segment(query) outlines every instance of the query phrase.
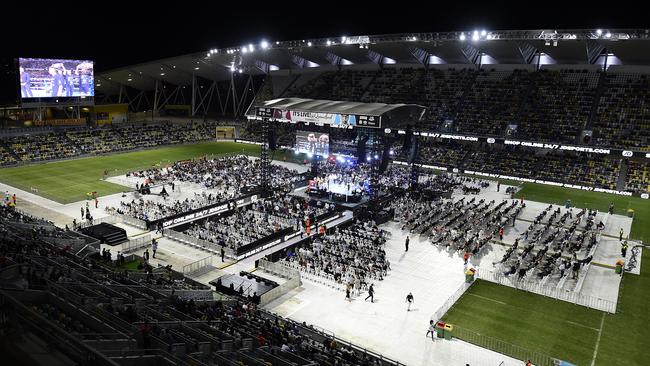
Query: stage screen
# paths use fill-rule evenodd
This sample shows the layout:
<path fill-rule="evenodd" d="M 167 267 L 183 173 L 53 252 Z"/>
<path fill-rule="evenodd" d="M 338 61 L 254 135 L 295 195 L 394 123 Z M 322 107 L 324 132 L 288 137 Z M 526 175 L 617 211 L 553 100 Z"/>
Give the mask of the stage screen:
<path fill-rule="evenodd" d="M 317 155 L 325 156 L 329 156 L 329 134 L 325 133 L 314 132 L 308 131 L 296 131 L 296 151 L 303 153 L 309 153 Z"/>
<path fill-rule="evenodd" d="M 90 97 L 94 96 L 94 83 L 93 62 L 84 60 L 43 59 L 26 58 L 19 58 L 19 78 L 21 94 L 21 99 L 44 98 L 71 97 Z"/>

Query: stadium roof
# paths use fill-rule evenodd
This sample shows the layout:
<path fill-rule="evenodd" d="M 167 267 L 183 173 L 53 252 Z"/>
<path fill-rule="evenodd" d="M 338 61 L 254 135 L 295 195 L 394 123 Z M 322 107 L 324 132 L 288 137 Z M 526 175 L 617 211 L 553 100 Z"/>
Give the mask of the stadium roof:
<path fill-rule="evenodd" d="M 404 128 L 408 126 L 417 124 L 421 119 L 426 111 L 426 107 L 414 104 L 397 104 L 369 103 L 293 98 L 281 98 L 263 102 L 262 104 L 249 110 L 249 119 L 261 119 L 261 116 L 268 117 L 273 120 L 322 123 L 337 125 L 344 125 L 348 122 L 350 126 L 384 128 Z"/>
<path fill-rule="evenodd" d="M 648 29 L 624 30 L 550 30 L 493 31 L 475 31 L 436 33 L 421 33 L 325 38 L 253 44 L 216 49 L 129 66 L 96 74 L 96 87 L 99 92 L 110 93 L 119 91 L 120 86 L 125 85 L 141 90 L 154 90 L 157 81 L 177 85 L 191 85 L 194 76 L 213 81 L 229 80 L 233 71 L 254 75 L 266 74 L 273 71 L 333 67 L 345 67 L 351 65 L 370 65 L 411 64 L 415 65 L 448 64 L 462 64 L 475 65 L 488 63 L 509 64 L 536 64 L 540 56 L 547 58 L 550 63 L 562 65 L 581 65 L 598 64 L 604 55 L 611 56 L 610 64 L 650 66 L 650 33 Z"/>
<path fill-rule="evenodd" d="M 264 102 L 260 107 L 297 111 L 316 113 L 329 113 L 380 116 L 386 113 L 402 108 L 414 108 L 423 111 L 427 108 L 425 107 L 413 104 L 399 104 L 367 103 L 324 100 L 320 100 L 297 98 L 281 98 Z"/>

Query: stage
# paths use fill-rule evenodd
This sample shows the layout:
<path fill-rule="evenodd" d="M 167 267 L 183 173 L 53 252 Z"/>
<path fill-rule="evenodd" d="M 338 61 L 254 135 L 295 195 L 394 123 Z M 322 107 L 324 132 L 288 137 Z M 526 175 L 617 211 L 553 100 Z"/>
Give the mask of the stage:
<path fill-rule="evenodd" d="M 294 196 L 314 200 L 320 200 L 320 201 L 334 204 L 353 210 L 362 205 L 366 204 L 370 199 L 367 195 L 363 194 L 357 202 L 353 202 L 353 198 L 349 196 L 342 195 L 337 193 L 328 192 L 324 195 L 315 195 L 307 193 L 308 186 L 303 186 L 295 189 L 289 194 Z M 386 194 L 382 192 L 378 195 L 381 197 Z M 340 195 L 338 199 L 336 195 Z M 348 199 L 346 203 L 346 198 Z"/>

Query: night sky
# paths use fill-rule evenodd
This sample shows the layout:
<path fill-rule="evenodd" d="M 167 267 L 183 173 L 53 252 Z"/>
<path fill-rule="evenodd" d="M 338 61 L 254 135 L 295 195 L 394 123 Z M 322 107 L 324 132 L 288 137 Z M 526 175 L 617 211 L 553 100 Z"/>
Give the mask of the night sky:
<path fill-rule="evenodd" d="M 278 1 L 261 4 L 247 1 L 233 2 L 238 5 L 223 5 L 221 0 L 199 5 L 187 1 L 136 6 L 134 1 L 122 4 L 114 1 L 94 2 L 95 10 L 78 11 L 79 7 L 91 7 L 86 3 L 80 2 L 42 8 L 12 4 L 10 13 L 23 20 L 3 22 L 0 26 L 0 103 L 11 103 L 16 94 L 13 59 L 19 57 L 65 58 L 94 60 L 96 72 L 142 62 L 216 48 L 258 43 L 263 39 L 270 41 L 390 33 L 511 29 L 594 28 L 650 28 L 646 13 L 619 6 L 600 5 L 595 1 L 580 3 L 572 2 L 506 2 L 484 1 L 475 5 L 467 1 L 449 1 L 442 5 L 435 1 L 426 1 L 424 5 L 409 1 L 397 1 L 395 6 L 373 2 L 315 2 L 303 1 L 298 4 Z"/>

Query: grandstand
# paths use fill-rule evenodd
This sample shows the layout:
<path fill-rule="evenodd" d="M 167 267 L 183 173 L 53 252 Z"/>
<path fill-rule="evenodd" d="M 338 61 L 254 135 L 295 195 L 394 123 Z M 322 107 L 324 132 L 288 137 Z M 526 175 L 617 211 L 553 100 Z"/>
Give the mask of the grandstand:
<path fill-rule="evenodd" d="M 650 88 L 650 37 L 647 30 L 557 30 L 422 33 L 313 39 L 221 48 L 95 73 L 93 98 L 50 100 L 25 97 L 0 130 L 0 189 L 6 192 L 0 214 L 0 324 L 3 358 L 13 365 L 358 365 L 363 366 L 434 365 L 646 365 L 642 346 L 648 335 L 648 272 L 644 265 L 650 233 Z M 82 92 L 87 80 L 63 73 L 61 92 Z M 58 92 L 57 88 L 39 79 L 39 91 Z"/>

